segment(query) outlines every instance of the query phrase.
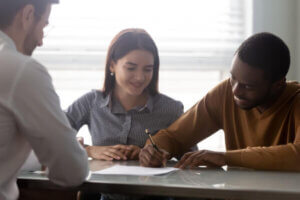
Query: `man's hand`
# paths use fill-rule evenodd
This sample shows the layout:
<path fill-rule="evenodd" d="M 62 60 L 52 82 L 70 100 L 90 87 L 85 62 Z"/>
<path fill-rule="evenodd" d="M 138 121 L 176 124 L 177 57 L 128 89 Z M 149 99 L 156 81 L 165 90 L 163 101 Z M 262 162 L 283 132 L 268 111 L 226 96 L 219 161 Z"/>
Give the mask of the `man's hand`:
<path fill-rule="evenodd" d="M 223 152 L 217 152 L 206 150 L 200 150 L 202 151 L 190 152 L 186 153 L 181 159 L 175 166 L 175 167 L 183 169 L 188 168 L 192 168 L 190 169 L 196 168 L 199 166 L 219 167 L 225 165 L 225 153 Z"/>
<path fill-rule="evenodd" d="M 160 150 L 158 151 L 150 144 L 149 144 L 140 151 L 139 158 L 140 165 L 146 167 L 160 167 L 165 166 L 169 156 L 169 153 L 162 149 L 158 149 Z"/>
<path fill-rule="evenodd" d="M 132 152 L 132 148 L 128 147 L 130 146 L 125 145 L 117 144 L 119 145 L 109 146 L 90 146 L 86 147 L 86 150 L 88 154 L 88 156 L 93 158 L 94 159 L 105 160 L 109 161 L 114 160 L 127 160 L 128 158 L 125 154 L 132 155 L 132 153 L 126 153 L 128 152 Z"/>
<path fill-rule="evenodd" d="M 82 147 L 86 146 L 84 144 L 84 138 L 82 137 L 76 137 L 78 142 L 81 143 L 79 144 L 83 146 Z"/>

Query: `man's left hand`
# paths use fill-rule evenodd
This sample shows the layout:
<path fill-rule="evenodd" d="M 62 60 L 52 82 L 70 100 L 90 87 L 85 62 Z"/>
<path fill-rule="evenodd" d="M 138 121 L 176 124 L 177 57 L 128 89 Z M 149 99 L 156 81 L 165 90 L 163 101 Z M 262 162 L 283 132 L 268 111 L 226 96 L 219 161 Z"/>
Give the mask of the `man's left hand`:
<path fill-rule="evenodd" d="M 217 167 L 221 167 L 225 165 L 225 153 L 223 152 L 217 152 L 206 150 L 199 150 L 201 151 L 193 152 L 189 152 L 185 154 L 184 155 L 181 159 L 175 166 L 175 167 L 183 169 L 188 168 L 192 168 L 190 169 L 196 168 L 199 166 Z"/>

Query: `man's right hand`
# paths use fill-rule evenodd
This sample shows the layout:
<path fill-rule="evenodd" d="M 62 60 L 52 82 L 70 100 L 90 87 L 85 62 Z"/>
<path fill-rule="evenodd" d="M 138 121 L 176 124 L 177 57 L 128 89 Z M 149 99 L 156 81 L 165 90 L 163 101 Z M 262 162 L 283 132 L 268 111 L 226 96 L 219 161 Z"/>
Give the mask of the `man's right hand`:
<path fill-rule="evenodd" d="M 139 158 L 140 165 L 146 167 L 160 167 L 165 166 L 167 161 L 169 157 L 169 153 L 162 149 L 158 149 L 160 150 L 158 151 L 150 144 L 146 146 L 140 151 Z"/>
<path fill-rule="evenodd" d="M 90 146 L 86 147 L 86 150 L 88 154 L 88 156 L 94 159 L 104 160 L 108 161 L 117 160 L 127 160 L 126 153 L 127 152 L 131 150 L 127 145 L 123 145 L 119 144 L 118 145 L 110 146 Z"/>

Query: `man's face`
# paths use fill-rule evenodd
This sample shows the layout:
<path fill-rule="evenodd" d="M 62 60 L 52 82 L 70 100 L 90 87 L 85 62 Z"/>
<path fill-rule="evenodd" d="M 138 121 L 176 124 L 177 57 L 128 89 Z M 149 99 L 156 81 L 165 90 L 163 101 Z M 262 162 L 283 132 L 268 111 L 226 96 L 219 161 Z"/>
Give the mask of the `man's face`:
<path fill-rule="evenodd" d="M 232 61 L 230 84 L 231 82 L 232 91 L 235 103 L 242 109 L 251 109 L 258 106 L 263 105 L 269 98 L 271 94 L 271 85 L 272 87 L 271 81 L 267 80 L 264 75 L 264 70 L 253 67 L 245 63 L 236 55 L 235 56 Z"/>
<path fill-rule="evenodd" d="M 24 54 L 27 55 L 31 56 L 33 52 L 37 46 L 42 46 L 43 44 L 44 32 L 44 28 L 48 25 L 49 21 L 49 18 L 51 10 L 51 4 L 48 4 L 46 10 L 36 21 L 32 26 L 31 30 L 28 33 L 25 39 L 24 44 Z"/>

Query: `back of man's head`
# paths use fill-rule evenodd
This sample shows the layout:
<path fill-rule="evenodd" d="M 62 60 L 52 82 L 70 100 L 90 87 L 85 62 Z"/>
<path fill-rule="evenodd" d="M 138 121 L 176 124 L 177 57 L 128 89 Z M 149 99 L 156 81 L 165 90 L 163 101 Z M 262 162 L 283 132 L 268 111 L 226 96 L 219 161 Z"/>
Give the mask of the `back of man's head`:
<path fill-rule="evenodd" d="M 35 13 L 36 17 L 38 17 L 42 15 L 45 11 L 48 4 L 52 4 L 59 3 L 59 0 L 0 0 L 0 30 L 2 30 L 10 26 L 12 23 L 18 11 L 28 4 L 29 4 L 33 5 L 35 9 Z"/>
<path fill-rule="evenodd" d="M 280 80 L 285 77 L 289 69 L 290 63 L 290 55 L 289 50 L 287 46 L 283 40 L 273 34 L 264 32 L 253 35 L 246 40 L 245 40 L 238 49 L 236 53 L 241 60 L 249 65 L 253 67 L 262 69 L 265 72 L 266 78 L 273 82 Z"/>

